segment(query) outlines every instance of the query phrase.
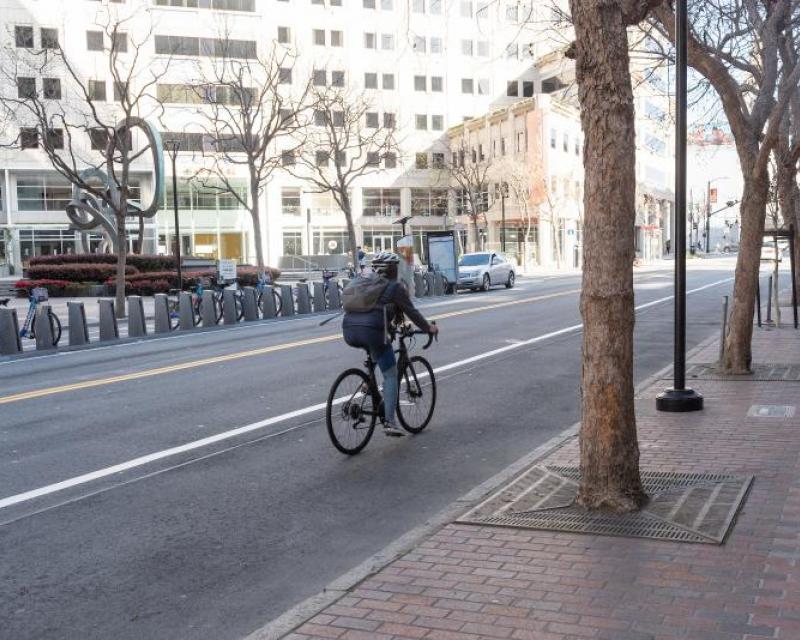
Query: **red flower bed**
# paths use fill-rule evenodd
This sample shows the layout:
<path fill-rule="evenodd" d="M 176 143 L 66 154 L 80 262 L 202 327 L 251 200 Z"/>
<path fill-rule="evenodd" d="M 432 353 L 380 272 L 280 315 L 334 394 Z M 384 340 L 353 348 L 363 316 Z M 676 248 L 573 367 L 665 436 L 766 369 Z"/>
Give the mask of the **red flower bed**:
<path fill-rule="evenodd" d="M 74 283 L 65 280 L 47 279 L 40 279 L 38 280 L 21 280 L 16 282 L 14 286 L 19 297 L 27 297 L 29 293 L 30 289 L 37 287 L 43 287 L 47 289 L 49 294 L 55 296 L 63 295 L 65 289 Z"/>
<path fill-rule="evenodd" d="M 109 264 L 116 265 L 117 259 L 116 254 L 56 254 L 45 256 L 39 256 L 31 258 L 30 263 L 31 267 L 40 266 L 83 264 Z M 171 270 L 176 268 L 176 262 L 174 256 L 127 254 L 126 263 L 141 272 L 154 272 Z"/>
<path fill-rule="evenodd" d="M 116 274 L 116 264 L 92 263 L 90 264 L 54 264 L 30 266 L 27 270 L 28 278 L 34 280 L 43 279 L 62 280 L 74 282 L 101 283 Z M 138 268 L 128 264 L 125 269 L 126 275 L 133 275 L 139 273 Z"/>

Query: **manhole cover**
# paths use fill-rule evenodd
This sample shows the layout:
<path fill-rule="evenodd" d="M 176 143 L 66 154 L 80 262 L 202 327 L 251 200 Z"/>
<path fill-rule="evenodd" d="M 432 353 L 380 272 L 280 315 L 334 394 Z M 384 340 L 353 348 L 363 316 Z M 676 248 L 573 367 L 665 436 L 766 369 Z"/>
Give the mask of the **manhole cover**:
<path fill-rule="evenodd" d="M 650 503 L 640 512 L 628 514 L 591 513 L 573 505 L 580 475 L 577 467 L 537 466 L 531 468 L 459 519 L 463 523 L 630 537 L 638 537 L 687 542 L 722 544 L 752 481 L 752 476 L 641 471 L 644 488 L 651 497 Z"/>
<path fill-rule="evenodd" d="M 790 418 L 795 416 L 795 406 L 789 405 L 752 405 L 748 411 L 747 416 L 752 417 L 783 418 Z"/>
<path fill-rule="evenodd" d="M 800 381 L 800 365 L 794 364 L 752 364 L 752 375 L 728 375 L 721 373 L 717 368 L 717 364 L 711 364 L 693 364 L 687 369 L 686 376 L 694 379 L 755 381 L 783 381 L 787 382 Z"/>

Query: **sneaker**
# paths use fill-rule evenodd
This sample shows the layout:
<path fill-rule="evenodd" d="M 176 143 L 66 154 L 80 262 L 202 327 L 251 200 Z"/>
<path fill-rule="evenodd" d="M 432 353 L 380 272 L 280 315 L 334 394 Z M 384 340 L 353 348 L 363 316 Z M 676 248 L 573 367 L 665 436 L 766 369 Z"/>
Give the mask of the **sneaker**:
<path fill-rule="evenodd" d="M 390 423 L 384 423 L 384 427 L 383 431 L 386 436 L 395 437 L 402 437 L 405 435 L 404 431 L 395 425 Z"/>

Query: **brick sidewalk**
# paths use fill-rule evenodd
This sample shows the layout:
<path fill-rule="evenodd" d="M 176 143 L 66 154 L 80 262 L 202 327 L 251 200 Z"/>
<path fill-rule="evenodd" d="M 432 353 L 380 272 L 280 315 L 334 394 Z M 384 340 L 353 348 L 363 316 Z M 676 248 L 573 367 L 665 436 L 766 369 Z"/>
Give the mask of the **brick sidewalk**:
<path fill-rule="evenodd" d="M 669 382 L 657 383 L 641 395 L 637 408 L 642 468 L 664 471 L 752 474 L 756 478 L 729 537 L 723 546 L 450 524 L 368 579 L 289 635 L 290 640 L 326 638 L 377 640 L 424 638 L 432 640 L 477 640 L 481 638 L 646 640 L 740 640 L 762 638 L 800 639 L 800 432 L 800 418 L 755 418 L 746 416 L 751 404 L 795 405 L 800 398 L 800 382 L 695 380 L 694 385 L 706 398 L 706 410 L 697 414 L 657 414 L 653 398 Z M 754 351 L 756 362 L 800 363 L 800 333 L 790 330 L 755 330 Z M 577 466 L 579 447 L 575 438 L 547 458 L 548 464 Z M 696 362 L 714 362 L 718 346 L 712 345 L 692 359 Z"/>

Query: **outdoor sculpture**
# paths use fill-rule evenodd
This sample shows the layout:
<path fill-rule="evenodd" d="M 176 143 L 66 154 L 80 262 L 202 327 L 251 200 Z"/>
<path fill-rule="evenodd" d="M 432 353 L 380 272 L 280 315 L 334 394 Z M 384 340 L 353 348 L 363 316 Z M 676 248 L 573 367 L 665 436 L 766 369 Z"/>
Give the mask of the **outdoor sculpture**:
<path fill-rule="evenodd" d="M 118 147 L 125 141 L 134 141 L 137 128 L 144 136 L 148 144 L 135 152 L 128 151 L 131 160 L 148 155 L 152 158 L 153 184 L 152 199 L 146 207 L 134 201 L 127 201 L 127 215 L 151 219 L 157 212 L 163 199 L 164 179 L 163 145 L 159 131 L 146 120 L 136 117 L 129 117 L 119 123 L 115 128 L 115 135 L 110 138 L 105 154 L 106 172 L 97 167 L 88 168 L 80 173 L 81 180 L 89 184 L 96 183 L 105 196 L 101 197 L 73 184 L 72 198 L 66 207 L 66 213 L 73 226 L 82 231 L 101 229 L 110 242 L 113 253 L 119 250 L 119 238 L 116 213 L 119 209 L 121 197 L 120 179 L 115 177 L 118 172 L 115 166 L 115 158 L 126 152 Z"/>

